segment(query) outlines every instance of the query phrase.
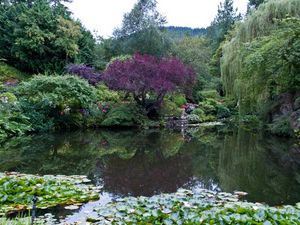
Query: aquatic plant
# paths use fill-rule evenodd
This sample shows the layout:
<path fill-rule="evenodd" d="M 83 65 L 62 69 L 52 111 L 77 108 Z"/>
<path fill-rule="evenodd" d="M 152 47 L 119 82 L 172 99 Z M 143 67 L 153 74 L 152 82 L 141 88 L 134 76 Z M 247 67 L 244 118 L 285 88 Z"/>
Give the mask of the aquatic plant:
<path fill-rule="evenodd" d="M 93 209 L 97 216 L 92 216 L 88 217 L 87 221 L 96 224 L 186 224 L 261 224 L 265 225 L 278 224 L 299 224 L 300 218 L 300 203 L 295 207 L 291 206 L 275 207 L 271 207 L 258 203 L 250 203 L 239 201 L 237 196 L 229 193 L 218 193 L 203 189 L 196 193 L 191 191 L 181 189 L 177 193 L 171 194 L 163 194 L 155 196 L 149 198 L 145 197 L 117 199 L 117 202 Z"/>
<path fill-rule="evenodd" d="M 34 196 L 38 197 L 37 207 L 42 209 L 60 205 L 67 205 L 85 202 L 95 199 L 98 199 L 98 195 L 93 186 L 85 184 L 91 182 L 84 176 L 61 176 L 63 175 L 54 176 L 50 175 L 42 176 L 29 175 L 16 173 L 0 173 L 0 217 L 11 212 L 23 210 L 27 210 L 32 208 L 32 201 Z"/>

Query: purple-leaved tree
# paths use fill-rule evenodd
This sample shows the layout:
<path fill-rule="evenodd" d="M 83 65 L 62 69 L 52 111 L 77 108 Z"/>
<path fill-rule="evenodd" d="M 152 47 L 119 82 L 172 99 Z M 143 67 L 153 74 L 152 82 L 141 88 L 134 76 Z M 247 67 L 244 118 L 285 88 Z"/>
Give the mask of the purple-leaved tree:
<path fill-rule="evenodd" d="M 192 87 L 195 81 L 195 74 L 192 68 L 183 64 L 178 58 L 167 58 L 157 59 L 156 57 L 148 55 L 135 54 L 132 58 L 124 61 L 117 60 L 112 63 L 102 75 L 102 79 L 111 90 L 124 91 L 131 94 L 137 103 L 146 109 L 148 112 L 153 109 L 157 109 L 160 107 L 165 95 L 175 91 L 181 91 L 185 92 L 192 89 Z"/>
<path fill-rule="evenodd" d="M 101 74 L 98 72 L 92 67 L 82 64 L 69 64 L 66 68 L 67 73 L 79 76 L 80 77 L 87 80 L 90 84 L 95 86 L 96 85 L 101 81 Z"/>

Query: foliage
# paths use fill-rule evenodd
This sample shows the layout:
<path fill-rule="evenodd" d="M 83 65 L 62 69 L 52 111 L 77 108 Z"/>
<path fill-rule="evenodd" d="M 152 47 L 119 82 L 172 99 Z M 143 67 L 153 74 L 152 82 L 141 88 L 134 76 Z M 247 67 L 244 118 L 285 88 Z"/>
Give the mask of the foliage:
<path fill-rule="evenodd" d="M 98 72 L 92 67 L 82 64 L 69 64 L 68 66 L 67 64 L 66 71 L 67 73 L 76 75 L 88 81 L 89 83 L 90 84 L 96 86 L 101 80 L 101 74 Z"/>
<path fill-rule="evenodd" d="M 105 69 L 107 63 L 111 61 L 112 58 L 117 57 L 121 55 L 132 55 L 137 52 L 144 54 L 148 54 L 153 55 L 158 57 L 162 57 L 170 54 L 171 50 L 173 46 L 173 43 L 169 36 L 161 29 L 157 27 L 152 27 L 142 30 L 128 36 L 121 37 L 115 38 L 117 37 L 102 40 L 97 46 L 96 51 L 96 57 L 98 62 L 99 60 L 101 67 Z"/>
<path fill-rule="evenodd" d="M 0 101 L 2 101 L 2 103 L 16 103 L 17 101 L 17 100 L 16 96 L 12 93 L 8 92 L 3 92 L 5 93 L 1 93 L 0 96 Z"/>
<path fill-rule="evenodd" d="M 203 97 L 204 98 L 217 99 L 219 96 L 218 92 L 215 90 L 204 90 L 200 92 L 202 93 L 201 94 Z"/>
<path fill-rule="evenodd" d="M 109 89 L 106 85 L 102 84 L 100 84 L 96 86 L 96 90 L 97 100 L 100 102 L 120 102 L 121 98 L 120 94 L 118 92 L 110 90 Z"/>
<path fill-rule="evenodd" d="M 114 57 L 121 55 L 132 54 L 138 52 L 142 54 L 148 54 L 160 57 L 164 56 L 171 50 L 172 42 L 168 36 L 161 27 L 165 22 L 165 18 L 159 14 L 156 8 L 157 3 L 156 0 L 139 0 L 134 6 L 131 12 L 125 14 L 123 19 L 122 26 L 114 31 L 113 38 L 103 40 L 97 49 L 97 56 L 102 61 L 102 65 L 110 61 Z"/>
<path fill-rule="evenodd" d="M 189 114 L 191 115 L 187 115 L 186 119 L 187 119 L 189 123 L 193 124 L 197 124 L 201 122 L 201 120 L 199 116 L 195 114 Z"/>
<path fill-rule="evenodd" d="M 186 96 L 180 95 L 175 95 L 174 97 L 173 95 L 174 103 L 178 106 L 176 107 L 180 107 L 186 104 L 187 102 L 186 98 L 184 97 Z"/>
<path fill-rule="evenodd" d="M 0 173 L 0 215 L 4 215 L 12 211 L 18 211 L 32 208 L 32 201 L 34 196 L 38 197 L 37 208 L 47 208 L 59 205 L 68 205 L 87 201 L 98 198 L 98 194 L 94 190 L 92 186 L 83 183 L 91 182 L 84 176 L 53 176 L 49 175 L 41 177 L 41 176 L 28 175 L 15 173 Z"/>
<path fill-rule="evenodd" d="M 125 14 L 123 19 L 121 28 L 115 30 L 114 32 L 114 36 L 119 37 L 123 37 L 128 36 L 141 31 L 146 30 L 149 28 L 154 27 L 159 27 L 163 25 L 166 21 L 166 19 L 161 15 L 159 13 L 156 8 L 157 2 L 156 0 L 139 0 L 134 6 L 131 12 Z"/>
<path fill-rule="evenodd" d="M 124 61 L 128 60 L 132 58 L 132 55 L 127 54 L 125 55 L 119 55 L 115 57 L 113 57 L 109 60 L 111 61 L 107 63 L 106 68 L 106 69 L 115 61 Z"/>
<path fill-rule="evenodd" d="M 231 116 L 231 112 L 230 111 L 226 106 L 219 104 L 216 107 L 217 114 L 217 118 L 220 119 L 227 118 Z"/>
<path fill-rule="evenodd" d="M 200 108 L 197 108 L 195 109 L 190 113 L 198 116 L 199 116 L 200 119 L 204 117 L 205 116 L 205 112 Z"/>
<path fill-rule="evenodd" d="M 287 137 L 293 136 L 293 134 L 289 119 L 288 117 L 284 116 L 277 119 L 271 124 L 268 127 L 269 131 L 273 134 L 281 136 L 289 136 Z"/>
<path fill-rule="evenodd" d="M 104 120 L 101 124 L 103 126 L 114 126 L 127 127 L 139 125 L 137 124 L 141 121 L 139 121 L 139 113 L 138 109 L 135 106 L 131 105 L 125 104 L 120 106 L 112 108 L 109 112 Z"/>
<path fill-rule="evenodd" d="M 300 211 L 299 204 L 295 207 L 291 206 L 287 206 L 280 208 L 270 207 L 262 204 L 241 202 L 234 195 L 227 193 L 217 193 L 202 189 L 200 193 L 194 193 L 190 191 L 180 189 L 177 193 L 171 194 L 163 194 L 155 196 L 149 198 L 145 197 L 140 197 L 136 198 L 132 197 L 121 199 L 117 203 L 112 203 L 94 210 L 98 216 L 92 216 L 86 220 L 95 224 L 187 224 L 264 224 L 274 224 L 279 223 L 294 224 L 298 224 Z"/>
<path fill-rule="evenodd" d="M 2 33 L 0 40 L 0 57 L 6 59 L 8 64 L 27 72 L 38 72 L 53 71 L 58 72 L 62 71 L 65 65 L 79 59 L 86 62 L 85 58 L 89 57 L 91 47 L 90 42 L 84 41 L 88 38 L 89 32 L 84 30 L 81 24 L 72 20 L 69 12 L 63 4 L 53 4 L 47 0 L 29 1 L 5 1 L 0 6 L 0 26 Z"/>
<path fill-rule="evenodd" d="M 25 115 L 29 118 L 35 130 L 46 130 L 58 128 L 62 128 L 79 127 L 84 125 L 83 120 L 84 116 L 88 114 L 88 110 L 96 101 L 96 90 L 85 81 L 77 77 L 68 75 L 64 76 L 50 76 L 40 75 L 34 77 L 28 81 L 22 83 L 17 87 L 16 92 L 20 99 L 21 106 Z"/>
<path fill-rule="evenodd" d="M 213 79 L 210 72 L 210 62 L 212 55 L 212 51 L 209 45 L 209 40 L 203 37 L 185 37 L 174 46 L 173 50 L 173 54 L 180 58 L 185 64 L 192 66 L 195 71 L 197 75 L 197 80 L 196 84 L 194 88 L 194 92 L 198 91 L 213 83 Z"/>
<path fill-rule="evenodd" d="M 260 122 L 259 118 L 255 115 L 248 114 L 248 115 L 241 116 L 239 119 L 242 126 L 247 127 L 245 128 L 250 128 L 250 130 L 256 130 L 260 128 Z"/>
<path fill-rule="evenodd" d="M 15 79 L 17 80 L 21 80 L 25 78 L 25 75 L 18 70 L 10 66 L 5 63 L 0 61 L 0 81 L 4 82 L 8 82 Z"/>
<path fill-rule="evenodd" d="M 163 100 L 165 95 L 179 89 L 185 91 L 193 85 L 194 77 L 194 72 L 190 67 L 186 66 L 179 60 L 175 58 L 166 58 L 158 59 L 152 56 L 146 55 L 135 54 L 132 59 L 124 61 L 114 61 L 103 74 L 103 79 L 111 90 L 121 90 L 130 93 L 137 103 L 149 111 L 156 108 L 159 108 Z"/>
<path fill-rule="evenodd" d="M 224 0 L 224 2 L 221 2 L 219 6 L 218 7 L 218 11 L 216 16 L 208 29 L 208 36 L 212 42 L 212 46 L 215 51 L 219 46 L 221 42 L 225 40 L 225 37 L 228 33 L 233 27 L 233 26 L 237 21 L 241 20 L 241 15 L 237 13 L 237 9 L 233 9 L 233 0 Z"/>
<path fill-rule="evenodd" d="M 164 26 L 164 29 L 170 37 L 172 39 L 176 41 L 179 41 L 187 37 L 195 37 L 204 36 L 207 32 L 206 28 L 193 28 L 187 27 L 169 26 Z"/>
<path fill-rule="evenodd" d="M 13 136 L 21 135 L 26 133 L 27 132 L 32 130 L 31 125 L 28 118 L 27 117 L 23 115 L 17 102 L 1 102 L 0 100 L 0 140 Z"/>
<path fill-rule="evenodd" d="M 262 105 L 265 105 L 281 93 L 297 90 L 299 86 L 298 76 L 299 72 L 299 43 L 299 15 L 300 5 L 299 1 L 293 0 L 284 1 L 280 0 L 276 1 L 272 0 L 263 4 L 256 10 L 242 23 L 237 27 L 232 36 L 223 46 L 223 55 L 221 64 L 222 78 L 226 95 L 231 98 L 234 98 L 239 104 L 239 110 L 241 115 L 258 111 L 259 112 Z M 287 14 L 295 17 L 287 17 Z"/>
<path fill-rule="evenodd" d="M 171 116 L 180 117 L 182 113 L 182 111 L 177 104 L 170 100 L 165 98 L 159 110 L 159 115 L 162 116 Z"/>

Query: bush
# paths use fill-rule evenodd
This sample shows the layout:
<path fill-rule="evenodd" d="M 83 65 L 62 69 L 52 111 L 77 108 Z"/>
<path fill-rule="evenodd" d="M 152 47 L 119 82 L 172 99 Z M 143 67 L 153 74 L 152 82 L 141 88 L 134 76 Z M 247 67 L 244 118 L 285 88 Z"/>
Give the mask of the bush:
<path fill-rule="evenodd" d="M 293 135 L 293 131 L 290 124 L 289 118 L 285 116 L 279 118 L 271 124 L 270 123 L 268 127 L 271 133 L 280 136 L 291 136 Z"/>
<path fill-rule="evenodd" d="M 24 134 L 29 131 L 31 131 L 31 125 L 27 117 L 23 115 L 19 109 L 18 105 L 16 103 L 12 104 L 8 103 L 4 103 L 0 101 L 0 139 L 3 139 L 8 137 L 20 135 Z"/>
<path fill-rule="evenodd" d="M 201 121 L 198 115 L 194 114 L 190 114 L 192 115 L 187 115 L 187 119 L 189 123 L 194 124 L 200 123 Z"/>
<path fill-rule="evenodd" d="M 101 84 L 96 87 L 97 100 L 101 102 L 119 102 L 120 100 L 120 94 L 119 96 L 118 92 L 109 90 L 108 87 L 103 84 Z"/>
<path fill-rule="evenodd" d="M 260 124 L 259 118 L 255 115 L 246 115 L 244 116 L 243 116 L 239 118 L 241 123 L 243 124 L 241 125 L 245 125 L 252 129 L 256 129 L 259 128 Z"/>
<path fill-rule="evenodd" d="M 18 70 L 10 66 L 3 62 L 0 62 L 0 81 L 5 82 L 6 82 L 10 80 L 17 79 L 15 80 L 20 80 L 25 78 L 25 75 Z"/>
<path fill-rule="evenodd" d="M 219 95 L 217 91 L 215 90 L 205 90 L 207 91 L 202 91 L 200 92 L 203 97 L 206 98 L 210 98 L 215 99 L 219 97 Z"/>
<path fill-rule="evenodd" d="M 191 114 L 194 114 L 200 117 L 200 118 L 204 116 L 205 116 L 205 112 L 200 108 L 195 108 L 197 109 L 193 110 Z"/>
<path fill-rule="evenodd" d="M 174 97 L 174 103 L 179 107 L 180 107 L 186 104 L 187 102 L 186 98 L 182 95 L 177 95 L 175 96 Z"/>
<path fill-rule="evenodd" d="M 15 103 L 17 100 L 16 96 L 12 93 L 8 92 L 3 92 L 5 93 L 0 94 L 0 101 L 2 101 L 4 103 Z"/>
<path fill-rule="evenodd" d="M 231 116 L 231 114 L 230 110 L 226 107 L 222 105 L 218 105 L 216 106 L 217 114 L 217 118 L 220 119 L 227 118 Z"/>
<path fill-rule="evenodd" d="M 126 104 L 113 108 L 112 108 L 106 116 L 106 119 L 100 124 L 103 126 L 123 126 L 127 127 L 134 126 L 138 125 L 140 122 L 140 116 L 138 110 L 135 106 Z"/>
<path fill-rule="evenodd" d="M 40 75 L 34 77 L 27 82 L 23 82 L 16 90 L 17 95 L 19 96 L 22 109 L 24 113 L 30 120 L 35 130 L 44 130 L 77 127 L 83 126 L 85 116 L 89 115 L 89 109 L 96 101 L 96 90 L 85 81 L 77 77 L 68 75 L 64 76 L 50 76 Z"/>
<path fill-rule="evenodd" d="M 88 81 L 89 83 L 90 84 L 95 86 L 96 85 L 101 81 L 101 74 L 95 70 L 95 68 L 82 64 L 69 64 L 66 68 L 67 73 L 71 74 L 76 75 Z"/>
<path fill-rule="evenodd" d="M 169 116 L 180 117 L 182 112 L 182 110 L 173 102 L 167 99 L 165 99 L 162 104 L 159 110 L 159 114 L 162 116 Z"/>

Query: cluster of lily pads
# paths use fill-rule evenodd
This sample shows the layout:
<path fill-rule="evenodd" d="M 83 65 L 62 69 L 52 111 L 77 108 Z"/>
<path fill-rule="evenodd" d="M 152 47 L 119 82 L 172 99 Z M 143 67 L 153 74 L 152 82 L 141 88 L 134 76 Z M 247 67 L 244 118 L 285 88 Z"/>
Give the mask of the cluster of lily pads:
<path fill-rule="evenodd" d="M 163 224 L 167 225 L 172 224 L 184 224 L 188 225 L 195 224 L 257 224 L 265 225 L 280 224 L 296 225 L 300 223 L 300 203 L 295 206 L 271 207 L 258 203 L 248 203 L 239 200 L 237 195 L 226 193 L 217 193 L 206 190 L 202 190 L 197 193 L 182 189 L 173 194 L 163 194 L 155 196 L 149 198 L 145 197 L 137 197 L 139 198 L 130 197 L 122 199 L 118 199 L 115 203 L 111 203 L 105 206 L 94 208 L 94 215 L 87 218 L 87 222 L 94 224 Z"/>
<path fill-rule="evenodd" d="M 0 217 L 13 212 L 32 209 L 34 195 L 37 197 L 36 207 L 42 209 L 53 207 L 59 205 L 65 205 L 78 204 L 100 198 L 96 188 L 88 183 L 91 181 L 84 176 L 64 176 L 60 175 L 56 176 L 51 175 L 39 176 L 16 173 L 0 173 Z"/>

